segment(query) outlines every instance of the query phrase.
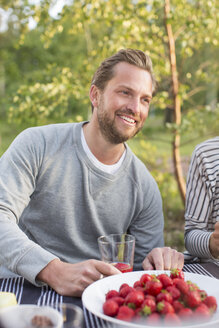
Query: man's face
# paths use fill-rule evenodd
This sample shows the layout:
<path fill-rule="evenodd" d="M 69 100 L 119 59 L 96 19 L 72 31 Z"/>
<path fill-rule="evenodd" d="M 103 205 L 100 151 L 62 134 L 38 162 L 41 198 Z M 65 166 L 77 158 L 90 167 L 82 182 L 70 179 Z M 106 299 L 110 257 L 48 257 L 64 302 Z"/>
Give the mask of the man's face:
<path fill-rule="evenodd" d="M 126 141 L 134 136 L 141 130 L 148 115 L 150 102 L 152 98 L 152 82 L 150 74 L 146 71 L 135 66 L 124 62 L 121 62 L 114 67 L 115 73 L 114 77 L 109 81 L 103 91 L 98 90 L 99 94 L 98 100 L 97 113 L 98 123 L 102 134 L 107 140 L 113 144 L 118 144 Z"/>

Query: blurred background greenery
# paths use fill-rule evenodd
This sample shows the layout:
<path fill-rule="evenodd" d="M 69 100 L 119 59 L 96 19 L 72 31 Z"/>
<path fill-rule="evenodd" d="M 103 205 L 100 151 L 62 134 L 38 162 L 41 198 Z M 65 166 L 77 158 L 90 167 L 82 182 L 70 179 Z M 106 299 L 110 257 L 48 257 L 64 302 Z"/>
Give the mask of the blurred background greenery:
<path fill-rule="evenodd" d="M 176 178 L 173 157 L 173 145 L 175 131 L 180 135 L 180 160 L 185 181 L 192 152 L 199 142 L 217 135 L 219 123 L 218 84 L 219 33 L 218 29 L 219 13 L 218 2 L 213 0 L 174 0 L 170 1 L 150 0 L 53 0 L 3 0 L 0 9 L 0 157 L 19 132 L 27 127 L 62 122 L 77 122 L 88 119 L 91 112 L 88 95 L 92 75 L 102 60 L 122 48 L 138 48 L 151 55 L 158 84 L 158 89 L 151 106 L 149 117 L 144 128 L 129 144 L 132 149 L 148 167 L 158 184 L 162 195 L 165 219 L 165 240 L 168 245 L 184 251 L 184 205 Z M 176 63 L 179 87 L 178 93 L 181 105 L 181 123 L 176 125 L 174 118 L 174 102 L 171 72 L 170 51 L 168 43 L 167 24 L 172 28 L 175 45 Z M 166 18 L 164 8 L 168 1 L 171 8 Z"/>

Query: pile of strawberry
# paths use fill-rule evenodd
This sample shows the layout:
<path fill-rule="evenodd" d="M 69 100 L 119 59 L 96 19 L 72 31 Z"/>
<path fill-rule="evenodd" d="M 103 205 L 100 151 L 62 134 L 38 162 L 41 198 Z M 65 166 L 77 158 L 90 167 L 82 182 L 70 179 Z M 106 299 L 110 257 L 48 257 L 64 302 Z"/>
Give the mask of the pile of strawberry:
<path fill-rule="evenodd" d="M 179 326 L 182 324 L 200 321 L 208 321 L 217 308 L 217 302 L 215 296 L 208 296 L 205 290 L 201 290 L 198 286 L 190 281 L 185 281 L 184 274 L 180 269 L 174 269 L 170 271 L 170 276 L 164 273 L 157 275 L 144 273 L 139 280 L 134 283 L 133 287 L 125 283 L 120 286 L 119 291 L 111 290 L 106 294 L 105 301 L 103 305 L 103 312 L 107 315 L 122 320 L 142 324 L 158 326 L 160 325 Z"/>

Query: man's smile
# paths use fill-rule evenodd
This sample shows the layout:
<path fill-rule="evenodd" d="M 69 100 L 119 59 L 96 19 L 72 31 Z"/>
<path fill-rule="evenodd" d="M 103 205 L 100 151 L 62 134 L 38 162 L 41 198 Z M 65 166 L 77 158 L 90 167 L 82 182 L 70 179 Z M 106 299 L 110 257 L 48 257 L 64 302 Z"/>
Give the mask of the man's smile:
<path fill-rule="evenodd" d="M 135 125 L 136 124 L 136 120 L 135 120 L 132 118 L 128 116 L 124 115 L 119 115 L 120 119 L 121 118 L 128 123 L 132 125 Z"/>

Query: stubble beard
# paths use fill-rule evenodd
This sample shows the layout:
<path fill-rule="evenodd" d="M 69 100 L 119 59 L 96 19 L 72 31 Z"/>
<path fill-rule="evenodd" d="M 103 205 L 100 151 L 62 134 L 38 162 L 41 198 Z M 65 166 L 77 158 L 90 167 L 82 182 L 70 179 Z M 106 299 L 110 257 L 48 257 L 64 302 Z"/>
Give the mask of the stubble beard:
<path fill-rule="evenodd" d="M 123 143 L 135 136 L 138 132 L 142 129 L 143 125 L 133 131 L 133 133 L 125 134 L 124 132 L 123 134 L 119 131 L 118 130 L 115 123 L 115 119 L 116 118 L 112 119 L 109 117 L 107 109 L 105 109 L 104 102 L 101 98 L 99 107 L 97 109 L 97 116 L 99 124 L 100 130 L 103 135 L 110 143 L 114 144 L 118 144 Z M 120 111 L 122 110 L 118 110 L 116 111 L 115 112 L 115 116 L 116 115 L 118 111 L 121 115 L 121 112 L 125 114 L 131 114 L 130 110 L 126 110 Z"/>

